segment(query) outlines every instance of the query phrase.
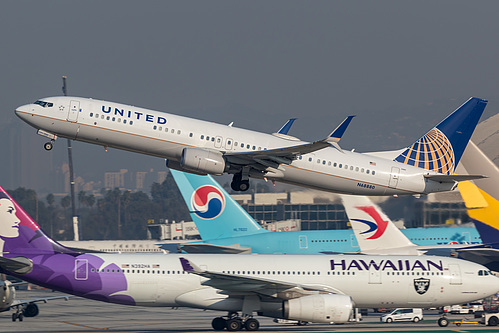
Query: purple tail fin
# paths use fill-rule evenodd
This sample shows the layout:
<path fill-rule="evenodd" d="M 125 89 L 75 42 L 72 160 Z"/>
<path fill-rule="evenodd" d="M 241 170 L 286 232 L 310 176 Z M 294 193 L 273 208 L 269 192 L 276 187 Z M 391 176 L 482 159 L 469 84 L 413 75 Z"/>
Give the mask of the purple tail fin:
<path fill-rule="evenodd" d="M 14 200 L 0 185 L 0 253 L 7 254 L 39 254 L 44 253 L 48 254 L 53 253 L 77 253 L 72 250 L 66 248 L 51 239 L 41 230 L 39 226 Z"/>

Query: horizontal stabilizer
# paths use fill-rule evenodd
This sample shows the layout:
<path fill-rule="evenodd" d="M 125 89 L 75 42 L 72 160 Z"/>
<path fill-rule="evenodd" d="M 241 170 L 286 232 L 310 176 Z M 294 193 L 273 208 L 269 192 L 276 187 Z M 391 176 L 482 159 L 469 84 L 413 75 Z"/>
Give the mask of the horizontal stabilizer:
<path fill-rule="evenodd" d="M 25 274 L 30 273 L 33 267 L 33 263 L 28 258 L 22 257 L 15 257 L 10 259 L 4 257 L 0 257 L 0 268 L 12 272 L 19 274 Z"/>
<path fill-rule="evenodd" d="M 447 183 L 466 181 L 470 180 L 487 178 L 487 176 L 481 175 L 424 175 L 424 177 L 430 180 L 438 182 Z"/>
<path fill-rule="evenodd" d="M 180 249 L 185 252 L 190 253 L 199 253 L 222 254 L 247 254 L 251 253 L 251 247 L 242 247 L 237 244 L 237 245 L 226 246 L 210 244 L 200 243 L 194 243 L 192 244 L 185 244 L 181 245 Z"/>

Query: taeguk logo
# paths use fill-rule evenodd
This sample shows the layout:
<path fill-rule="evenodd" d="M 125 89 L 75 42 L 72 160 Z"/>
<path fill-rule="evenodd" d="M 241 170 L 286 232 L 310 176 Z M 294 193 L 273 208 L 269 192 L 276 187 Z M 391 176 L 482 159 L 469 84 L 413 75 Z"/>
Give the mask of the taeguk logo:
<path fill-rule="evenodd" d="M 224 196 L 220 190 L 213 186 L 209 185 L 205 185 L 200 187 L 195 190 L 192 196 L 191 201 L 192 212 L 202 219 L 209 220 L 213 219 L 219 216 L 223 211 L 225 207 L 225 200 Z"/>

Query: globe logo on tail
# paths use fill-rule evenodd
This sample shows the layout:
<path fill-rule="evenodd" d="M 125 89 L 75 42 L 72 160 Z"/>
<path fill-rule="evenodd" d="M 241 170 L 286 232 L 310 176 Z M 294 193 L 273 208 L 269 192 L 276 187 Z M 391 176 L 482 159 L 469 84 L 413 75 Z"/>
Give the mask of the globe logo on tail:
<path fill-rule="evenodd" d="M 416 142 L 395 159 L 395 161 L 438 172 L 444 174 L 452 174 L 454 171 L 455 165 L 455 154 L 451 143 L 444 133 L 436 128 L 434 128 Z"/>
<path fill-rule="evenodd" d="M 217 217 L 224 211 L 225 205 L 225 198 L 222 192 L 217 188 L 213 186 L 209 185 L 205 185 L 196 189 L 193 194 L 191 200 L 191 205 L 192 211 L 190 211 L 200 218 L 205 220 L 209 220 L 213 219 Z"/>

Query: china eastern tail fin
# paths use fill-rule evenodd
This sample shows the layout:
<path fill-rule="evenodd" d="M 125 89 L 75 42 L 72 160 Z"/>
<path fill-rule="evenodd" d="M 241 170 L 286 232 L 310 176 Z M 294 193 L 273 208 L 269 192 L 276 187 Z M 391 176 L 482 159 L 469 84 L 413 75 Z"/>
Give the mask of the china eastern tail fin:
<path fill-rule="evenodd" d="M 4 189 L 0 185 L 0 253 L 4 256 L 8 256 L 24 254 L 43 254 L 66 253 L 73 253 L 75 252 L 64 247 L 48 237 L 40 228 L 38 224 L 26 213 Z M 0 261 L 0 266 L 9 267 L 16 267 L 19 269 L 26 264 L 13 258 L 12 260 L 6 260 Z"/>
<path fill-rule="evenodd" d="M 386 215 L 379 206 L 375 205 L 370 199 L 364 196 L 358 196 L 342 195 L 341 198 L 351 225 L 358 242 L 361 252 L 365 254 L 387 254 L 394 250 L 398 254 L 419 254 L 415 246 L 395 225 Z"/>
<path fill-rule="evenodd" d="M 210 175 L 204 176 L 186 173 L 170 169 L 170 170 L 189 209 L 191 217 L 195 223 L 202 239 L 205 240 L 243 236 L 271 231 L 264 229 L 229 195 Z"/>
<path fill-rule="evenodd" d="M 453 174 L 477 124 L 485 108 L 488 101 L 474 97 L 471 98 L 412 145 L 407 148 L 393 160 L 406 164 L 415 166 L 448 175 Z"/>

